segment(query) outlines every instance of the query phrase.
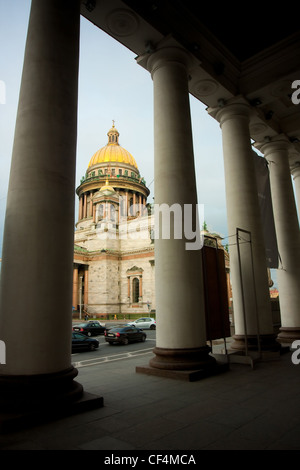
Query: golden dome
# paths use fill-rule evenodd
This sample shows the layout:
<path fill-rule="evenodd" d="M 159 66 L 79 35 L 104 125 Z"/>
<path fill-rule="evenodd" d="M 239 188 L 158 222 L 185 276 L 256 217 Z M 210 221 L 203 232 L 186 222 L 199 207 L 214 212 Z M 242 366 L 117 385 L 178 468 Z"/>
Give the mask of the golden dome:
<path fill-rule="evenodd" d="M 103 163 L 127 164 L 132 166 L 138 170 L 137 164 L 134 158 L 127 150 L 120 146 L 118 141 L 119 133 L 113 123 L 112 127 L 107 134 L 109 138 L 108 143 L 106 146 L 98 150 L 92 157 L 89 163 L 88 169 L 93 166 L 98 164 Z"/>

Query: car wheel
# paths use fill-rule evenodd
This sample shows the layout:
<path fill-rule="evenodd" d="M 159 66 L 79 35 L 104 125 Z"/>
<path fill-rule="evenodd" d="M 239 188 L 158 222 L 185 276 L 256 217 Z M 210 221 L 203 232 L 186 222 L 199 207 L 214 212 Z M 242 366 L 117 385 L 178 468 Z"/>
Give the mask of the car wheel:
<path fill-rule="evenodd" d="M 144 334 L 141 339 L 141 342 L 145 342 L 146 338 L 146 337 Z"/>
<path fill-rule="evenodd" d="M 155 330 L 156 328 L 156 326 L 155 325 L 151 325 L 150 328 L 151 330 Z"/>
<path fill-rule="evenodd" d="M 91 351 L 94 351 L 96 348 L 94 344 L 92 344 L 89 346 L 89 350 Z"/>
<path fill-rule="evenodd" d="M 92 336 L 92 335 L 90 331 L 86 334 L 90 337 Z"/>
<path fill-rule="evenodd" d="M 127 339 L 126 337 L 123 341 L 123 344 L 126 345 L 129 343 L 128 337 Z"/>

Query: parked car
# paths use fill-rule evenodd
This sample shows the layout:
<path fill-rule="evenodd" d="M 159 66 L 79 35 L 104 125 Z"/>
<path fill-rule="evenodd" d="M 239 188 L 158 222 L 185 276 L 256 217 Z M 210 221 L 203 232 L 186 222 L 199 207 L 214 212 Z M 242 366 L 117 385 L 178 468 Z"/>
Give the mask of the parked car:
<path fill-rule="evenodd" d="M 126 326 L 124 327 L 114 327 L 105 332 L 105 341 L 111 344 L 116 343 L 120 343 L 125 345 L 131 342 L 142 341 L 143 343 L 146 339 L 146 334 L 140 329 L 133 326 Z"/>
<path fill-rule="evenodd" d="M 82 350 L 88 350 L 92 351 L 99 348 L 99 342 L 96 338 L 91 338 L 84 334 L 76 332 L 72 332 L 72 352 L 74 352 Z"/>
<path fill-rule="evenodd" d="M 148 317 L 143 317 L 131 322 L 129 322 L 128 325 L 133 325 L 141 329 L 149 329 L 153 330 L 156 329 L 156 320 L 152 318 Z"/>
<path fill-rule="evenodd" d="M 88 321 L 86 322 L 81 323 L 77 324 L 74 324 L 72 328 L 74 332 L 79 332 L 88 336 L 95 336 L 99 335 L 104 334 L 106 329 L 104 325 L 103 325 L 98 321 Z"/>

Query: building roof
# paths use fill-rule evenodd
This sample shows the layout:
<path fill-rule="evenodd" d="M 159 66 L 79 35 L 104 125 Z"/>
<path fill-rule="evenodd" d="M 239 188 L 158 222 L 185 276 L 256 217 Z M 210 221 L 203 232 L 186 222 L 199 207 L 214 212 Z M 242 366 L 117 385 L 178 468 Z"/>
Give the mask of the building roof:
<path fill-rule="evenodd" d="M 92 167 L 101 163 L 105 163 L 126 164 L 131 166 L 138 170 L 137 164 L 134 158 L 127 150 L 120 146 L 119 141 L 119 133 L 113 124 L 112 128 L 107 133 L 108 137 L 108 141 L 107 145 L 99 149 L 92 157 L 89 163 L 88 168 L 89 169 Z"/>

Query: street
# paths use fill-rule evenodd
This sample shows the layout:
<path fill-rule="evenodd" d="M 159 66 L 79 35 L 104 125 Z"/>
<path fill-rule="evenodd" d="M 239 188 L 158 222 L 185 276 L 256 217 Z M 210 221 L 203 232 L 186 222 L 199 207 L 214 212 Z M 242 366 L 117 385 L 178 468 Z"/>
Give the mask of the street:
<path fill-rule="evenodd" d="M 105 363 L 119 361 L 132 357 L 146 355 L 144 356 L 151 355 L 156 343 L 156 330 L 144 330 L 147 336 L 146 342 L 129 343 L 128 345 L 117 344 L 109 345 L 105 340 L 105 335 L 95 336 L 95 337 L 99 342 L 99 348 L 94 351 L 83 351 L 72 354 L 72 363 L 75 368 L 88 367 Z"/>

